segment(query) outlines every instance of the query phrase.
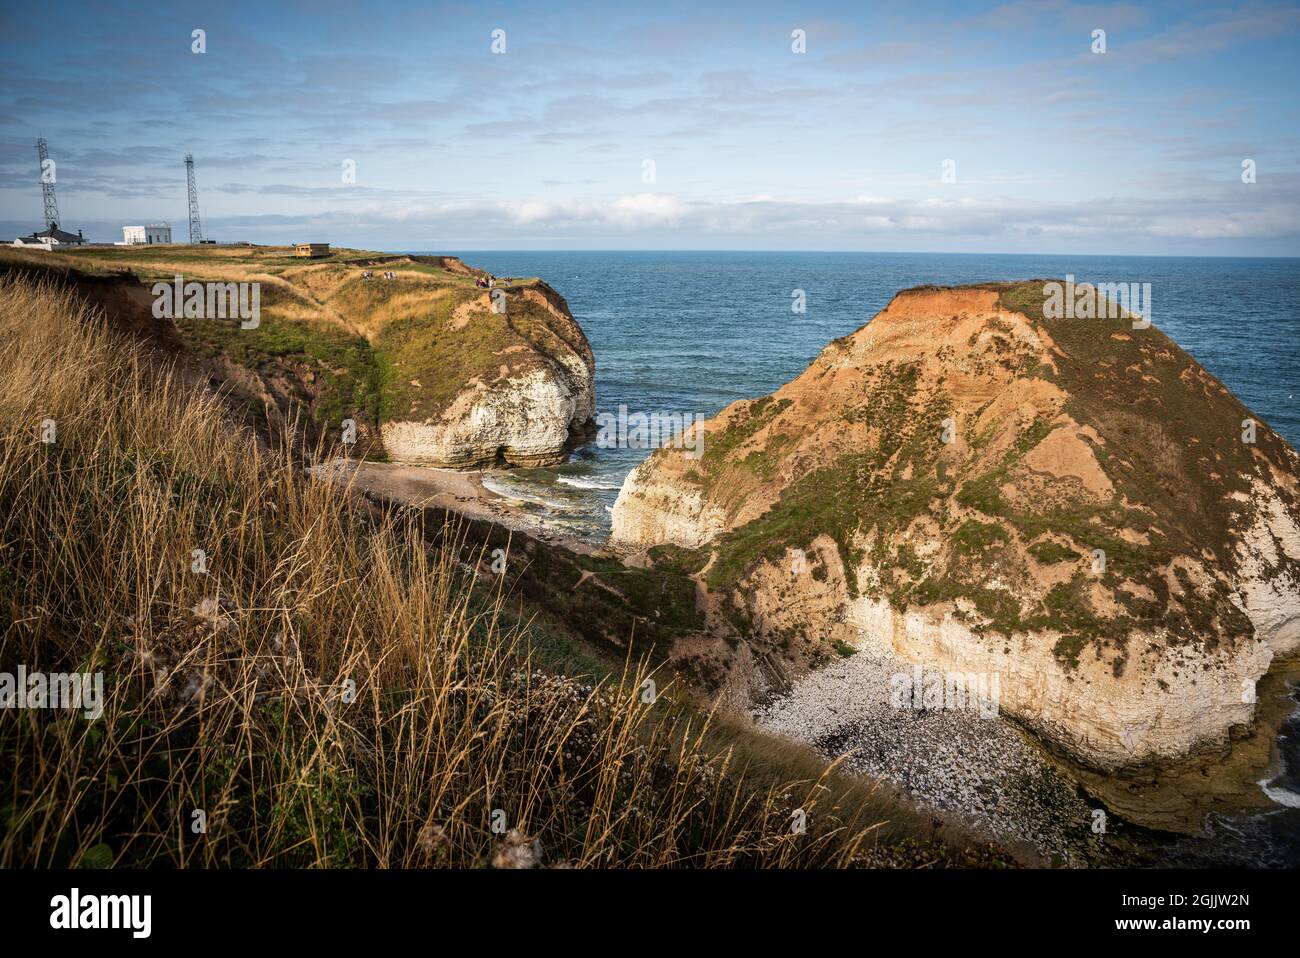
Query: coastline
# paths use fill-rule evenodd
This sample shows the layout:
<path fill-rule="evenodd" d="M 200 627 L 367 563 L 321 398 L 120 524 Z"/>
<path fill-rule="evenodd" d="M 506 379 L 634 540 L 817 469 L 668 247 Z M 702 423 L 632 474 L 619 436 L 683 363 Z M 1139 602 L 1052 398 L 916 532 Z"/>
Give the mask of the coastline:
<path fill-rule="evenodd" d="M 1075 867 L 1114 864 L 1119 860 L 1160 858 L 1175 835 L 1193 843 L 1205 839 L 1208 815 L 1231 820 L 1283 810 L 1260 786 L 1278 767 L 1278 733 L 1296 709 L 1287 688 L 1300 678 L 1300 655 L 1278 663 L 1262 688 L 1257 720 L 1220 755 L 1194 757 L 1177 765 L 1109 777 L 1082 767 L 1049 749 L 1012 721 L 949 713 L 918 714 L 890 709 L 884 694 L 891 671 L 912 666 L 859 651 L 854 656 L 803 676 L 789 693 L 749 712 L 755 725 L 831 760 L 849 752 L 846 771 L 893 783 L 918 804 L 1036 858 Z M 617 551 L 557 530 L 485 485 L 483 470 L 462 471 L 338 458 L 314 471 L 367 497 L 487 521 L 575 554 L 619 558 Z M 1111 816 L 1110 841 L 1089 832 L 1090 814 L 1103 805 Z"/>
<path fill-rule="evenodd" d="M 545 519 L 521 509 L 511 500 L 484 486 L 484 470 L 457 470 L 374 461 L 338 458 L 309 471 L 327 480 L 339 482 L 365 496 L 418 508 L 436 508 L 471 519 L 491 522 L 511 531 L 524 533 L 543 542 L 583 555 L 609 555 L 609 551 L 597 544 L 555 529 L 547 524 Z"/>
<path fill-rule="evenodd" d="M 1265 787 L 1284 773 L 1279 744 L 1285 723 L 1299 719 L 1300 655 L 1281 661 L 1261 684 L 1257 719 L 1220 754 L 1201 754 L 1167 767 L 1134 769 L 1111 777 L 1080 766 L 1004 715 L 985 719 L 970 711 L 893 709 L 887 702 L 890 674 L 914 669 L 911 664 L 861 647 L 853 656 L 802 676 L 789 692 L 748 713 L 758 726 L 832 760 L 843 757 L 845 770 L 892 783 L 919 806 L 956 820 L 1000 844 L 1067 867 L 1160 866 L 1193 856 L 1205 863 L 1232 864 L 1226 852 L 1220 857 L 1214 829 L 1226 826 L 1245 845 L 1257 820 L 1273 814 L 1295 815 L 1297 808 L 1266 793 Z M 1105 810 L 1105 833 L 1092 832 L 1093 816 Z"/>
<path fill-rule="evenodd" d="M 1181 836 L 1204 836 L 1207 815 L 1250 816 L 1279 809 L 1259 784 L 1278 759 L 1277 735 L 1291 713 L 1281 699 L 1286 683 L 1279 678 L 1276 690 L 1260 689 L 1260 706 L 1254 721 L 1219 752 L 1197 754 L 1176 766 L 1132 769 L 1111 778 L 1091 771 L 1054 752 L 1011 720 L 995 723 L 1014 733 L 1033 754 L 1023 766 L 1054 778 L 1043 808 L 1068 807 L 1077 813 L 1079 800 L 1089 809 L 1106 806 L 1116 830 L 1130 825 L 1128 838 L 1101 843 L 1085 834 L 1074 837 L 1074 816 L 1059 828 L 1071 835 L 1063 842 L 1056 835 L 1039 846 L 1050 857 L 1055 853 L 1079 863 L 1115 863 L 1115 859 L 1158 855 L 1161 848 Z M 544 469 L 480 470 L 463 471 L 380 462 L 340 461 L 332 464 L 339 477 L 367 495 L 415 506 L 429 506 L 524 533 L 574 553 L 620 559 L 628 552 L 565 530 L 551 510 L 549 491 L 571 486 L 586 490 L 601 489 L 613 460 L 591 453 L 585 461 L 573 455 L 561 466 Z M 970 786 L 1001 788 L 1015 762 L 993 763 L 982 769 L 983 753 L 979 762 L 968 763 L 974 773 L 950 784 L 956 794 Z M 1004 840 L 1027 840 L 1024 829 L 1033 830 L 1036 814 L 1030 812 L 1028 825 L 1011 822 L 989 832 Z M 581 461 L 588 471 L 598 463 L 599 477 L 554 474 Z M 628 389 L 648 389 L 647 384 L 619 377 L 616 398 L 624 400 Z M 1021 801 L 1028 791 L 1013 781 L 1007 787 L 1011 805 Z M 794 735 L 788 737 L 813 752 L 822 751 L 817 739 Z M 961 802 L 949 802 L 947 811 L 971 819 Z M 980 815 L 1007 815 L 1006 801 L 1001 808 L 977 810 Z M 645 394 L 639 404 L 651 408 L 660 403 Z M 843 707 L 851 689 L 845 687 L 835 705 Z M 1274 667 L 1300 674 L 1294 663 Z M 943 812 L 943 792 L 931 807 Z M 860 768 L 862 774 L 881 776 L 878 769 Z M 1133 834 L 1150 828 L 1156 837 Z M 903 750 L 916 742 L 909 740 L 898 743 Z M 1079 796 L 1062 797 L 1076 788 Z"/>
<path fill-rule="evenodd" d="M 1208 815 L 1232 818 L 1280 811 L 1288 806 L 1269 797 L 1263 786 L 1280 773 L 1279 737 L 1285 724 L 1300 711 L 1291 691 L 1300 683 L 1300 655 L 1293 654 L 1274 663 L 1258 686 L 1258 706 L 1253 723 L 1236 734 L 1222 752 L 1196 754 L 1176 763 L 1130 769 L 1118 775 L 1106 775 L 1081 767 L 1062 756 L 1054 755 L 1089 792 L 1130 821 L 1147 828 L 1193 836 L 1202 835 Z"/>

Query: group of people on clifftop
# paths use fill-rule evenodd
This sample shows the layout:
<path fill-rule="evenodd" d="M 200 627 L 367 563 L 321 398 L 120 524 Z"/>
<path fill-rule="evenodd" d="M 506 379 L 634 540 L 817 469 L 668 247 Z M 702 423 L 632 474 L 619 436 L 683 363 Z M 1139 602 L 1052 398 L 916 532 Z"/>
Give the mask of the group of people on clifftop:
<path fill-rule="evenodd" d="M 475 282 L 477 288 L 488 289 L 495 288 L 498 284 L 505 285 L 509 285 L 509 279 L 501 279 L 490 274 L 486 276 L 476 277 Z"/>

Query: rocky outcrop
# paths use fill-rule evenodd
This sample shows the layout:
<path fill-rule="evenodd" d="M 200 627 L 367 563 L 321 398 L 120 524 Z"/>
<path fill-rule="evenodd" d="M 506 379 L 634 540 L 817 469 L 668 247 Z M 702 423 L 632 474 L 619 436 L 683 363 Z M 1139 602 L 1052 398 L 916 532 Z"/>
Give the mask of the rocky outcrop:
<path fill-rule="evenodd" d="M 828 642 L 868 643 L 901 659 L 947 672 L 998 674 L 1002 710 L 1082 762 L 1105 771 L 1224 747 L 1234 729 L 1252 721 L 1255 685 L 1275 657 L 1300 647 L 1300 456 L 1166 336 L 1123 315 L 1108 319 L 1047 319 L 1041 283 L 903 291 L 863 329 L 828 346 L 802 375 L 767 398 L 733 404 L 704 426 L 704 455 L 697 462 L 671 449 L 659 450 L 630 476 L 615 506 L 612 541 L 625 550 L 671 542 L 709 555 L 701 579 L 724 614 L 760 651 L 808 661 Z"/>
<path fill-rule="evenodd" d="M 592 420 L 592 384 L 561 364 L 556 367 L 542 365 L 514 375 L 503 375 L 490 383 L 478 378 L 468 381 L 460 395 L 439 415 L 418 421 L 407 420 L 385 421 L 382 426 L 383 444 L 394 461 L 442 467 L 465 468 L 488 465 L 539 466 L 562 461 L 570 442 L 584 434 L 584 426 Z"/>
<path fill-rule="evenodd" d="M 676 486 L 648 462 L 644 462 L 629 474 L 620 490 L 613 512 L 611 538 L 616 543 L 673 544 L 692 549 L 704 545 L 726 528 L 726 516 L 721 507 L 708 501 L 701 490 L 692 486 Z"/>
<path fill-rule="evenodd" d="M 1253 687 L 1269 666 L 1272 655 L 1265 643 L 1251 641 L 1234 648 L 1189 651 L 1170 644 L 1162 632 L 1135 632 L 1128 637 L 1130 648 L 1128 666 L 1117 675 L 1105 657 L 1085 657 L 1072 669 L 1063 668 L 1052 652 L 1054 634 L 1035 631 L 989 640 L 952 611 L 896 610 L 886 600 L 860 597 L 847 604 L 846 620 L 858 629 L 862 641 L 908 662 L 925 664 L 941 672 L 998 676 L 999 710 L 1018 719 L 1085 764 L 1108 770 L 1124 765 L 1181 758 L 1197 749 L 1225 747 L 1231 729 L 1251 721 L 1254 705 Z"/>
<path fill-rule="evenodd" d="M 572 443 L 589 436 L 594 426 L 594 359 L 589 343 L 561 297 L 542 282 L 527 286 L 478 292 L 455 303 L 428 343 L 410 360 L 416 374 L 411 377 L 398 359 L 398 371 L 405 379 L 402 404 L 385 418 L 381 428 L 384 449 L 392 460 L 414 464 L 458 468 L 496 465 L 539 466 L 562 461 Z M 439 382 L 425 383 L 420 370 L 431 367 Z M 443 378 L 453 368 L 459 381 L 450 390 Z M 399 343 L 395 352 L 411 356 L 410 344 Z M 388 339 L 381 330 L 376 342 L 382 350 Z"/>
<path fill-rule="evenodd" d="M 296 422 L 310 445 L 321 439 L 349 441 L 353 456 L 378 456 L 412 464 L 457 468 L 497 465 L 537 466 L 561 461 L 572 443 L 594 433 L 594 359 L 590 345 L 563 298 L 540 279 L 513 279 L 489 291 L 476 284 L 488 275 L 454 258 L 336 250 L 324 261 L 295 261 L 284 248 L 250 246 L 209 250 L 162 267 L 193 282 L 250 283 L 259 287 L 260 316 L 252 326 L 199 316 L 155 317 L 151 289 L 121 267 L 135 267 L 154 275 L 160 270 L 157 252 L 127 250 L 113 259 L 111 272 L 91 258 L 57 254 L 36 258 L 6 253 L 0 271 L 29 274 L 76 286 L 119 328 L 177 357 L 186 373 L 216 388 L 258 425 Z"/>

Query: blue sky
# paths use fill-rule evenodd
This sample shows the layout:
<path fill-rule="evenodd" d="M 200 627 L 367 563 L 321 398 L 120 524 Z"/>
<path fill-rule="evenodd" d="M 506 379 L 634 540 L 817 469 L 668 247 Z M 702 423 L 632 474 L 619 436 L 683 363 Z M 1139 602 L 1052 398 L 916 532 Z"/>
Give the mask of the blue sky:
<path fill-rule="evenodd" d="M 194 152 L 206 233 L 217 239 L 272 243 L 313 240 L 384 249 L 818 249 L 1204 255 L 1299 255 L 1300 244 L 1300 7 L 1295 4 L 859 3 L 428 3 L 297 2 L 147 5 L 106 2 L 45 5 L 0 0 L 0 226 L 5 239 L 43 225 L 34 139 L 43 132 L 55 160 L 62 224 L 100 240 L 121 239 L 121 225 L 166 219 L 185 238 L 184 152 Z M 1256 162 L 1257 183 L 1241 183 L 1242 160 Z M 206 31 L 206 53 L 192 53 L 194 29 Z M 492 53 L 492 31 L 505 30 L 505 53 Z M 793 30 L 805 31 L 806 53 L 792 52 Z M 1091 52 L 1097 29 L 1105 31 L 1106 53 Z M 944 160 L 951 160 L 956 182 L 943 182 Z M 355 183 L 343 181 L 348 160 L 355 164 Z"/>

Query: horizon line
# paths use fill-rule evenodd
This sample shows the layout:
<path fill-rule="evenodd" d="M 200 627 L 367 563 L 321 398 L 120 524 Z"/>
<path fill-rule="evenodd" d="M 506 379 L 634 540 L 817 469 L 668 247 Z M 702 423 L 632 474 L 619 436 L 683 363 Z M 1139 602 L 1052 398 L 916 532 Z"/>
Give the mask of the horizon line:
<path fill-rule="evenodd" d="M 1003 256 L 1081 258 L 1190 259 L 1243 259 L 1300 260 L 1300 255 L 1238 254 L 1167 254 L 1123 253 L 1072 253 L 937 251 L 912 250 L 904 251 L 826 249 L 790 249 L 786 250 L 738 248 L 596 248 L 578 247 L 520 248 L 454 247 L 460 253 L 750 253 L 782 255 L 799 254 L 826 254 L 904 256 Z M 375 251 L 393 254 L 428 254 L 433 249 L 405 248 L 382 248 Z"/>

